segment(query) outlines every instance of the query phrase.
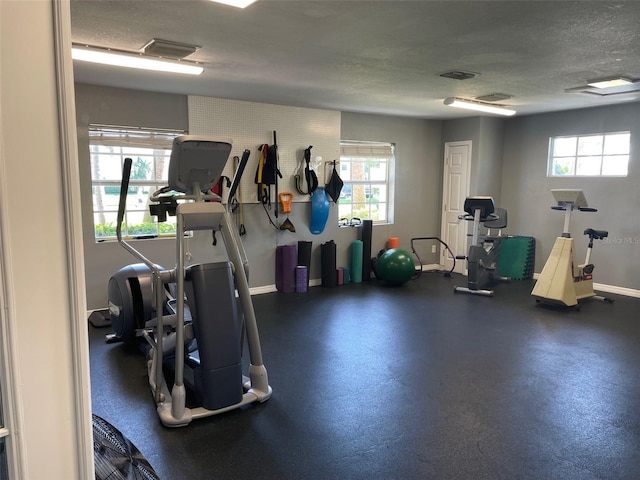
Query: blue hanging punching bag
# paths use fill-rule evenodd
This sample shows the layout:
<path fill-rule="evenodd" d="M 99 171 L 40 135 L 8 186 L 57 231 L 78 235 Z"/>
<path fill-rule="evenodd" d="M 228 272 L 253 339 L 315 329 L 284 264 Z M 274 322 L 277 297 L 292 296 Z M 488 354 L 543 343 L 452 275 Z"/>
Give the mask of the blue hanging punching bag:
<path fill-rule="evenodd" d="M 330 206 L 328 197 L 323 187 L 318 187 L 311 195 L 311 215 L 310 230 L 312 234 L 318 234 L 322 233 L 324 229 L 329 216 Z"/>

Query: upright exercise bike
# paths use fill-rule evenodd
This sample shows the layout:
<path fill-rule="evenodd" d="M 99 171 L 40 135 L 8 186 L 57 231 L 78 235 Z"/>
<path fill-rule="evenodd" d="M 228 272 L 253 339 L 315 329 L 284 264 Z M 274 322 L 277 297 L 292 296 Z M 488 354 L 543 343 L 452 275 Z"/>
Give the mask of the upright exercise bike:
<path fill-rule="evenodd" d="M 584 264 L 578 264 L 574 250 L 574 241 L 570 233 L 570 225 L 571 215 L 574 210 L 585 212 L 596 212 L 597 209 L 589 207 L 582 190 L 578 189 L 552 189 L 551 191 L 557 203 L 552 209 L 566 212 L 562 235 L 556 239 L 550 255 L 531 293 L 538 302 L 579 308 L 578 302 L 583 299 L 591 298 L 612 303 L 613 299 L 595 294 L 593 287 L 593 274 L 594 266 L 590 261 L 594 240 L 601 240 L 609 236 L 607 231 L 588 228 L 583 233 L 589 237 L 585 260 Z"/>
<path fill-rule="evenodd" d="M 166 212 L 176 215 L 176 266 L 172 269 L 161 269 L 123 239 L 121 233 L 132 159 L 125 159 L 119 206 L 117 232 L 119 243 L 143 263 L 111 279 L 109 283 L 109 309 L 115 335 L 122 340 L 145 339 L 149 347 L 147 365 L 150 384 L 160 420 L 165 426 L 176 427 L 187 425 L 194 419 L 218 414 L 255 402 L 265 402 L 272 394 L 263 362 L 255 314 L 248 286 L 248 264 L 245 251 L 229 212 L 218 196 L 208 193 L 221 174 L 231 151 L 231 141 L 215 141 L 207 137 L 184 135 L 174 139 L 170 160 L 168 185 L 151 196 L 154 213 L 166 218 Z M 186 266 L 185 233 L 198 230 L 221 231 L 229 261 Z M 228 196 L 233 198 L 249 156 L 247 149 L 238 167 Z M 250 358 L 249 377 L 242 374 L 242 346 L 246 337 Z M 162 369 L 168 365 L 174 372 L 173 386 L 170 392 Z M 196 407 L 186 408 L 187 384 L 195 399 Z M 167 302 L 168 285 L 175 285 L 175 302 Z M 156 305 L 152 315 L 150 305 Z"/>
<path fill-rule="evenodd" d="M 494 291 L 490 288 L 496 281 L 508 279 L 499 275 L 497 271 L 497 263 L 501 248 L 502 235 L 494 236 L 488 235 L 481 239 L 480 234 L 481 223 L 488 228 L 496 228 L 501 229 L 507 226 L 505 209 L 496 209 L 492 196 L 474 196 L 465 198 L 464 209 L 467 214 L 459 216 L 459 219 L 473 222 L 472 241 L 467 255 L 457 255 L 456 259 L 466 259 L 468 275 L 467 287 L 457 286 L 453 288 L 455 293 L 466 293 L 485 296 L 493 296 Z"/>

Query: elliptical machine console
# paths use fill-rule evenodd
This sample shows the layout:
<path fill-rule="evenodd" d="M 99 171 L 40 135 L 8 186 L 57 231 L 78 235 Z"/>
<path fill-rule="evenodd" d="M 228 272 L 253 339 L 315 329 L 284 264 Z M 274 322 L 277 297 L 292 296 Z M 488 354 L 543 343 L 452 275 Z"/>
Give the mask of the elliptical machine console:
<path fill-rule="evenodd" d="M 151 210 L 162 221 L 167 213 L 176 215 L 176 268 L 163 269 L 152 262 L 122 238 L 121 231 L 132 159 L 125 159 L 117 224 L 118 243 L 143 263 L 121 269 L 109 282 L 109 307 L 116 338 L 125 341 L 144 339 L 149 345 L 147 365 L 149 380 L 160 419 L 165 426 L 175 427 L 187 425 L 194 419 L 218 414 L 255 402 L 265 402 L 272 394 L 263 362 L 256 319 L 248 284 L 248 261 L 239 234 L 219 196 L 208 193 L 220 176 L 231 152 L 231 141 L 186 135 L 174 139 L 170 161 L 168 185 L 153 194 Z M 198 230 L 221 231 L 229 261 L 186 266 L 185 232 Z M 245 150 L 228 193 L 229 200 L 235 195 L 250 152 Z M 242 343 L 246 337 L 250 359 L 249 376 L 242 374 Z M 173 386 L 170 391 L 162 371 L 169 364 L 174 374 Z M 191 408 L 186 407 L 187 385 L 198 406 Z M 172 302 L 165 301 L 170 297 L 168 285 L 175 284 L 175 296 Z"/>

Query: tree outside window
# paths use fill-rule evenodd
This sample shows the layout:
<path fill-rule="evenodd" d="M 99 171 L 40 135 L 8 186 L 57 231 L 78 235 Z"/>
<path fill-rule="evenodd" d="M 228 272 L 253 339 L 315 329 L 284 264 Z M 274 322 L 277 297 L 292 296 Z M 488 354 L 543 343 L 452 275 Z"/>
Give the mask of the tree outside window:
<path fill-rule="evenodd" d="M 548 166 L 548 176 L 627 176 L 630 151 L 630 132 L 614 132 L 616 133 L 593 134 L 578 136 L 563 136 L 550 138 Z"/>
<path fill-rule="evenodd" d="M 167 184 L 169 162 L 173 140 L 180 132 L 174 132 L 137 129 L 122 129 L 114 127 L 90 127 L 90 147 L 95 239 L 101 241 L 116 238 L 117 214 L 119 203 L 120 187 L 124 158 L 133 159 L 130 181 L 128 190 L 123 228 L 123 236 L 133 238 L 175 235 L 176 225 L 174 217 L 168 217 L 166 222 L 158 223 L 156 219 L 149 214 L 149 199 L 151 194 Z"/>
<path fill-rule="evenodd" d="M 339 200 L 339 217 L 342 222 L 354 219 L 365 220 L 371 220 L 375 223 L 391 223 L 392 217 L 392 192 L 393 186 L 390 180 L 395 158 L 393 144 L 376 142 L 350 142 L 342 141 L 341 146 L 341 152 L 339 173 L 344 185 Z"/>

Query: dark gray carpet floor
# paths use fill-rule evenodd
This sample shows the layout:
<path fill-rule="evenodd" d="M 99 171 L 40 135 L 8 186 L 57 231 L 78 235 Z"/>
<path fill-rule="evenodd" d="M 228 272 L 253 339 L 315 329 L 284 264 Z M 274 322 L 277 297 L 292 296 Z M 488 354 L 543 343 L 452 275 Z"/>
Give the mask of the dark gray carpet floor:
<path fill-rule="evenodd" d="M 93 411 L 114 425 L 140 449 L 163 480 L 264 478 L 271 479 L 636 479 L 640 478 L 640 299 L 616 296 L 614 305 L 589 300 L 579 312 L 539 306 L 530 295 L 532 280 L 498 285 L 493 299 L 453 293 L 453 284 L 465 285 L 464 277 L 447 278 L 430 273 L 401 287 L 387 287 L 376 281 L 330 289 L 315 287 L 305 294 L 273 293 L 254 297 L 265 363 L 274 395 L 268 402 L 192 423 L 185 428 L 167 429 L 159 423 L 147 383 L 144 356 L 119 344 L 104 344 L 103 337 L 107 330 L 89 326 Z"/>

